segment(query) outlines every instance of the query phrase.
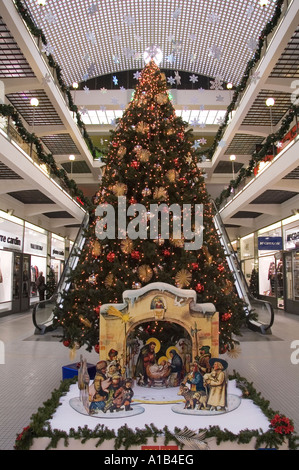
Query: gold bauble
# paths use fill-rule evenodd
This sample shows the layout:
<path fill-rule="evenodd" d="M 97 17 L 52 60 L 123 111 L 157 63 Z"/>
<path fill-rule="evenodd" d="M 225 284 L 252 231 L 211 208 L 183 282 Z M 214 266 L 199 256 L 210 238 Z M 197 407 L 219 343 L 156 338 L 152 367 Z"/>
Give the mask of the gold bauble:
<path fill-rule="evenodd" d="M 92 252 L 92 256 L 96 257 L 100 256 L 101 252 L 102 252 L 102 248 L 100 243 L 96 240 L 95 240 L 93 244 Z"/>
<path fill-rule="evenodd" d="M 181 288 L 189 286 L 192 279 L 192 275 L 188 270 L 184 269 L 182 269 L 176 274 L 175 279 L 175 280 L 177 287 Z"/>
<path fill-rule="evenodd" d="M 149 132 L 149 124 L 145 123 L 142 120 L 141 123 L 140 121 L 136 127 L 136 131 L 140 133 L 145 133 Z"/>
<path fill-rule="evenodd" d="M 163 200 L 167 199 L 168 194 L 167 193 L 166 189 L 163 187 L 159 187 L 154 190 L 153 198 L 156 200 Z"/>
<path fill-rule="evenodd" d="M 117 155 L 121 158 L 123 158 L 126 153 L 127 150 L 126 147 L 122 146 L 120 146 L 118 150 Z"/>
<path fill-rule="evenodd" d="M 130 254 L 132 252 L 133 248 L 133 241 L 131 239 L 127 238 L 127 239 L 121 241 L 121 249 L 124 254 Z"/>
<path fill-rule="evenodd" d="M 114 286 L 116 280 L 115 276 L 111 273 L 109 273 L 106 277 L 104 281 L 104 284 L 107 289 L 113 287 L 113 284 Z"/>
<path fill-rule="evenodd" d="M 149 161 L 149 158 L 151 154 L 149 150 L 145 149 L 142 149 L 138 155 L 139 158 L 141 162 L 145 162 Z"/>
<path fill-rule="evenodd" d="M 113 192 L 115 196 L 123 196 L 127 191 L 127 186 L 123 183 L 116 183 L 112 188 L 112 192 Z"/>
<path fill-rule="evenodd" d="M 156 97 L 156 99 L 155 97 L 157 103 L 161 105 L 164 104 L 166 104 L 168 100 L 168 95 L 167 95 L 164 93 L 159 93 Z"/>
<path fill-rule="evenodd" d="M 138 275 L 139 279 L 143 282 L 149 282 L 151 279 L 153 275 L 153 271 L 150 266 L 146 265 L 143 265 L 138 268 Z"/>
<path fill-rule="evenodd" d="M 178 176 L 177 172 L 173 169 L 172 169 L 168 171 L 167 170 L 166 176 L 168 180 L 172 183 L 174 183 L 176 180 Z"/>
<path fill-rule="evenodd" d="M 182 248 L 184 247 L 184 243 L 185 243 L 184 239 L 172 239 L 171 237 L 170 242 L 174 247 L 178 248 Z"/>

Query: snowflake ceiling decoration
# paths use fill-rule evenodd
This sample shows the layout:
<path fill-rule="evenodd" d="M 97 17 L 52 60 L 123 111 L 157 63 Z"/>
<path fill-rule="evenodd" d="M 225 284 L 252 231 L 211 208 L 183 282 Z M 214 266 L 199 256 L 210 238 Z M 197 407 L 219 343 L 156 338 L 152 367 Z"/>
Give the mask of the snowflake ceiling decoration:
<path fill-rule="evenodd" d="M 256 40 L 265 26 L 271 19 L 275 10 L 275 0 L 262 9 L 258 1 L 246 0 L 239 1 L 236 9 L 236 0 L 222 0 L 207 1 L 189 0 L 178 4 L 177 0 L 132 0 L 128 2 L 116 0 L 80 0 L 47 0 L 46 5 L 41 8 L 36 0 L 26 0 L 26 4 L 37 27 L 41 28 L 47 40 L 53 49 L 51 53 L 61 68 L 64 81 L 69 87 L 74 80 L 80 82 L 86 73 L 86 62 L 84 58 L 88 55 L 90 63 L 95 64 L 92 76 L 98 76 L 117 73 L 124 70 L 136 70 L 136 61 L 141 59 L 147 47 L 152 44 L 157 44 L 164 53 L 159 67 L 210 77 L 221 76 L 225 82 L 230 81 L 237 85 L 242 77 L 248 62 L 252 57 Z M 115 56 L 120 60 L 114 61 Z"/>

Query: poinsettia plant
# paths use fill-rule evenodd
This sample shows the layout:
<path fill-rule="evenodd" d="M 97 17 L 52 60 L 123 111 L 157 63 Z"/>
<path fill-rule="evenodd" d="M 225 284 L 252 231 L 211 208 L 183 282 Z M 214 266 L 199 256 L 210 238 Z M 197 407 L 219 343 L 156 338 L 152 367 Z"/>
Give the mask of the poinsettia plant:
<path fill-rule="evenodd" d="M 271 419 L 270 425 L 274 430 L 277 434 L 286 435 L 288 435 L 294 432 L 294 427 L 292 421 L 288 418 L 282 415 L 278 414 L 276 414 L 272 420 Z"/>

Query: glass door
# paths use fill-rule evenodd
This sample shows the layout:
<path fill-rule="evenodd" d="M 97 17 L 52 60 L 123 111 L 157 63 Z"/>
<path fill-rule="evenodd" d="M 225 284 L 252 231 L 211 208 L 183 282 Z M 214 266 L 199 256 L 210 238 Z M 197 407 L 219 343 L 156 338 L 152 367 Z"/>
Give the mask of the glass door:
<path fill-rule="evenodd" d="M 285 295 L 285 308 L 286 312 L 292 313 L 299 314 L 299 251 L 292 251 L 284 254 L 284 262 L 285 284 L 285 289 L 284 287 Z"/>
<path fill-rule="evenodd" d="M 31 282 L 30 273 L 30 255 L 23 254 L 22 259 L 22 288 L 21 307 L 21 311 L 25 311 L 29 309 L 30 303 L 30 280 Z"/>

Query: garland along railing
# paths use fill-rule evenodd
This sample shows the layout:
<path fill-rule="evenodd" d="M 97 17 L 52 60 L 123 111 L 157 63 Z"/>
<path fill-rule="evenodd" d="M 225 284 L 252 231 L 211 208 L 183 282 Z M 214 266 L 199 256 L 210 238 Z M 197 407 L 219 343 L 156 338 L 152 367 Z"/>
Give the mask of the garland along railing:
<path fill-rule="evenodd" d="M 255 176 L 254 172 L 259 163 L 263 162 L 270 154 L 274 158 L 276 155 L 276 147 L 275 143 L 281 141 L 289 130 L 295 119 L 296 129 L 294 137 L 298 135 L 299 131 L 299 128 L 297 119 L 299 107 L 291 105 L 285 117 L 282 121 L 282 124 L 278 132 L 269 135 L 267 138 L 260 151 L 254 152 L 250 161 L 247 167 L 240 170 L 236 179 L 232 180 L 229 185 L 220 195 L 215 201 L 218 208 L 221 208 L 222 205 L 227 202 L 228 198 L 236 195 L 236 190 L 244 187 L 248 180 L 248 178 Z"/>
<path fill-rule="evenodd" d="M 104 156 L 105 152 L 103 149 L 100 149 L 94 145 L 86 129 L 84 122 L 82 121 L 80 112 L 75 104 L 69 87 L 64 82 L 62 77 L 61 68 L 55 61 L 51 54 L 46 54 L 49 66 L 54 80 L 56 78 L 61 91 L 71 112 L 73 112 L 76 118 L 79 129 L 94 159 L 99 159 Z M 22 18 L 31 34 L 37 39 L 38 48 L 41 42 L 45 46 L 47 46 L 47 41 L 45 36 L 41 29 L 36 26 L 30 14 L 30 13 L 21 0 L 14 0 L 15 5 L 18 12 Z"/>
<path fill-rule="evenodd" d="M 64 169 L 58 167 L 51 153 L 45 153 L 43 146 L 39 138 L 34 133 L 30 133 L 23 125 L 18 112 L 14 108 L 13 106 L 0 104 L 0 115 L 7 119 L 7 122 L 3 129 L 9 139 L 13 140 L 37 163 L 41 165 L 45 163 L 50 175 L 53 179 L 57 178 L 61 187 L 68 192 L 70 196 L 76 200 L 84 209 L 89 211 L 92 207 L 91 203 L 78 188 L 75 181 L 68 178 L 67 173 Z"/>

